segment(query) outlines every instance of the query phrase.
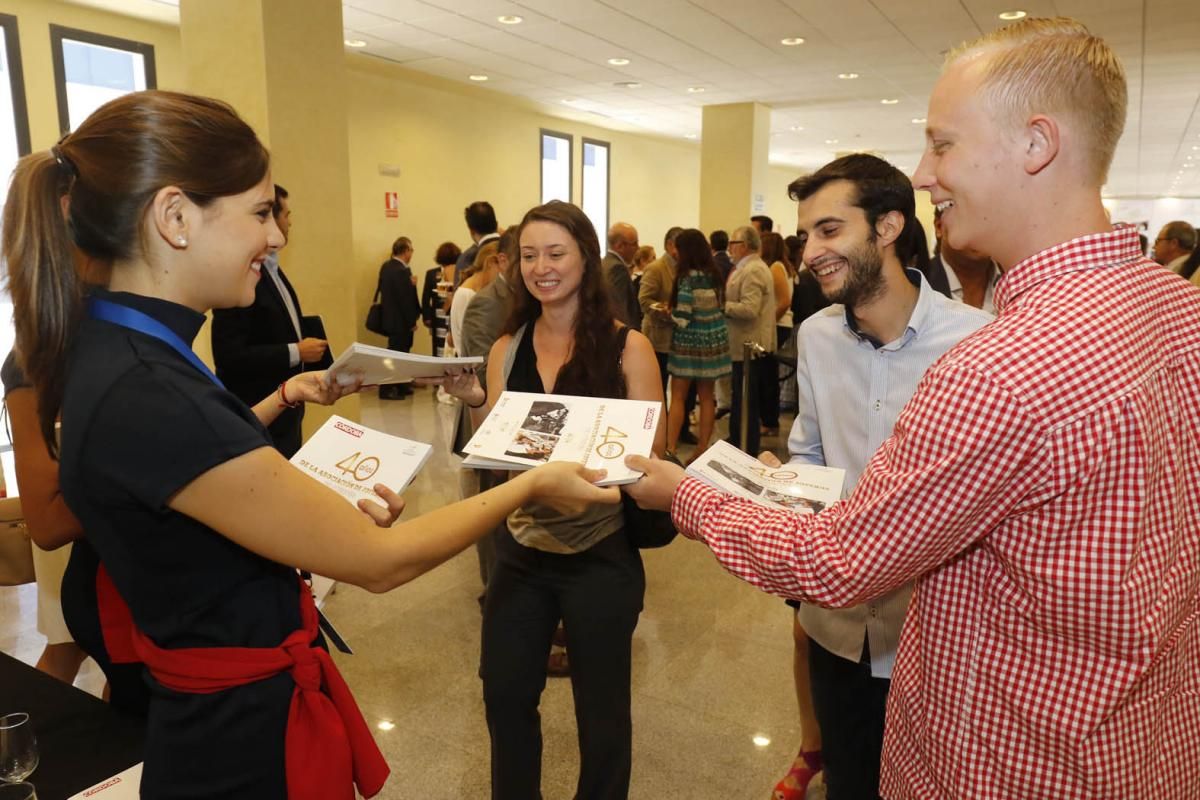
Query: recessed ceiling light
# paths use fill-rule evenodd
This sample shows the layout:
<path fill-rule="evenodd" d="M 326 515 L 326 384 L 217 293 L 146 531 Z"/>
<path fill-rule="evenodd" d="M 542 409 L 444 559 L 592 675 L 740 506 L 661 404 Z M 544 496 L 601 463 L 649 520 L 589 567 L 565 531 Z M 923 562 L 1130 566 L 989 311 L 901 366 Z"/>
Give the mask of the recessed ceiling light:
<path fill-rule="evenodd" d="M 473 74 L 469 76 L 470 81 L 480 82 L 484 82 L 489 80 L 489 76 L 481 74 Z"/>
<path fill-rule="evenodd" d="M 911 121 L 914 124 L 923 124 L 927 122 L 927 118 L 912 118 Z"/>
<path fill-rule="evenodd" d="M 1193 146 L 1190 148 L 1194 151 L 1200 151 L 1200 146 Z"/>
<path fill-rule="evenodd" d="M 391 731 L 396 727 L 395 723 L 389 720 L 382 720 L 377 724 L 377 728 L 382 731 Z"/>
<path fill-rule="evenodd" d="M 521 23 L 525 20 L 520 16 L 514 15 L 502 15 L 497 17 L 497 21 L 502 24 L 509 25 L 516 25 Z"/>
<path fill-rule="evenodd" d="M 754 745 L 760 748 L 764 748 L 770 745 L 771 741 L 769 737 L 762 734 L 757 734 L 752 737 L 752 741 Z"/>
<path fill-rule="evenodd" d="M 797 125 L 795 126 L 791 126 L 790 129 L 791 131 L 796 132 L 802 131 L 805 129 L 801 126 Z"/>
<path fill-rule="evenodd" d="M 349 47 L 356 48 L 363 48 L 368 44 L 364 40 L 358 39 L 345 39 L 344 44 Z"/>
<path fill-rule="evenodd" d="M 695 94 L 705 92 L 705 87 L 697 86 L 687 87 L 687 92 Z"/>
<path fill-rule="evenodd" d="M 899 103 L 899 99 L 893 98 L 886 98 L 881 100 L 881 104 L 888 105 L 894 105 Z"/>
<path fill-rule="evenodd" d="M 851 80 L 856 79 L 860 77 L 858 73 L 850 72 L 846 73 L 839 73 L 837 77 L 844 80 Z"/>
<path fill-rule="evenodd" d="M 805 43 L 805 39 L 801 37 L 788 37 L 781 39 L 781 44 L 788 46 L 797 46 Z"/>
<path fill-rule="evenodd" d="M 1007 21 L 1012 21 L 1021 19 L 1027 16 L 1027 12 L 1023 10 L 1012 10 L 999 13 L 999 19 Z"/>
<path fill-rule="evenodd" d="M 825 139 L 825 144 L 831 145 L 836 144 L 840 141 L 837 139 Z"/>
<path fill-rule="evenodd" d="M 614 85 L 615 86 L 623 88 L 634 89 L 640 88 L 642 84 L 640 82 L 632 81 L 624 81 L 620 82 L 615 82 Z"/>
<path fill-rule="evenodd" d="M 614 66 L 623 66 L 628 65 L 630 62 L 629 58 L 617 57 L 607 59 L 607 63 Z"/>

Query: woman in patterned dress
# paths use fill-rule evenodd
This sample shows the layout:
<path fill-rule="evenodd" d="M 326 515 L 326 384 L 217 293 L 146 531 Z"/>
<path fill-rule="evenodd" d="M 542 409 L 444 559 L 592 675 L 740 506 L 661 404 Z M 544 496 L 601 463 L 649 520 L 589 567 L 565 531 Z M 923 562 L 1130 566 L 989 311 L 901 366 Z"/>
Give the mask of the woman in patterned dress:
<path fill-rule="evenodd" d="M 715 417 L 714 386 L 716 380 L 731 373 L 731 363 L 727 329 L 723 313 L 724 287 L 707 240 L 701 231 L 689 228 L 677 237 L 678 263 L 670 304 L 675 326 L 668 368 L 671 379 L 671 401 L 668 419 L 668 453 L 674 454 L 683 424 L 686 400 L 692 381 L 697 382 L 699 425 L 695 455 L 706 451 L 713 430 Z"/>

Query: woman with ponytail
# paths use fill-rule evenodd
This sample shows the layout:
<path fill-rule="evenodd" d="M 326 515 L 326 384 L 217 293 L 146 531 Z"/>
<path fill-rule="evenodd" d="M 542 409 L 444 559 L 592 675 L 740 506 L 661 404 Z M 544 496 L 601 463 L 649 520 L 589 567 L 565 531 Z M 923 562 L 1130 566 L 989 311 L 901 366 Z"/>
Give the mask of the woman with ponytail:
<path fill-rule="evenodd" d="M 271 214 L 273 192 L 267 152 L 249 127 L 223 102 L 155 90 L 126 95 L 103 106 L 54 148 L 20 160 L 5 205 L 3 245 L 22 367 L 37 396 L 42 439 L 58 460 L 62 495 L 101 561 L 96 585 L 105 643 L 114 661 L 143 663 L 150 694 L 141 797 L 347 798 L 378 793 L 389 772 L 358 709 L 317 636 L 315 607 L 295 568 L 313 571 L 381 593 L 428 571 L 475 541 L 521 504 L 537 501 L 569 509 L 619 498 L 587 481 L 595 476 L 570 465 L 549 465 L 471 499 L 388 529 L 403 510 L 403 500 L 383 485 L 374 487 L 385 505 L 363 501 L 358 510 L 278 456 L 264 427 L 285 407 L 300 402 L 332 403 L 345 391 L 320 372 L 296 375 L 251 409 L 225 390 L 189 347 L 210 308 L 250 304 L 264 259 L 284 242 Z M 110 282 L 84 299 L 76 257 L 108 263 Z M 61 447 L 53 434 L 61 414 Z"/>

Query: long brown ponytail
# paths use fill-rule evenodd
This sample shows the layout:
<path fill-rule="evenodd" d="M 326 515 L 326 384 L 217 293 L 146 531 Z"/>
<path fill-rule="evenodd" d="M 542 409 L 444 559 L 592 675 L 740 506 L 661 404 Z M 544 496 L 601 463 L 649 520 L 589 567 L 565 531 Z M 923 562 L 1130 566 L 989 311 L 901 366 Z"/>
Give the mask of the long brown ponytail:
<path fill-rule="evenodd" d="M 66 357 L 82 314 L 82 285 L 75 266 L 76 253 L 111 264 L 133 258 L 144 252 L 144 214 L 159 189 L 176 185 L 197 205 L 206 206 L 218 198 L 245 192 L 265 178 L 270 158 L 253 131 L 228 105 L 216 100 L 172 92 L 148 91 L 127 94 L 102 106 L 50 151 L 34 153 L 18 161 L 3 215 L 3 252 L 14 309 L 16 347 L 22 368 L 37 394 L 41 431 L 52 454 L 57 454 L 54 426 L 63 402 Z"/>

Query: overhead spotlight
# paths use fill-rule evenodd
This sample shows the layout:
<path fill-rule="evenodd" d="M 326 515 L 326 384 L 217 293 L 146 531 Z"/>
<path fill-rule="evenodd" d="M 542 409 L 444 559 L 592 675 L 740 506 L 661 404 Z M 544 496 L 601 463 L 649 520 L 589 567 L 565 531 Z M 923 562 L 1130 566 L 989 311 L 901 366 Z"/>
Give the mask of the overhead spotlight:
<path fill-rule="evenodd" d="M 761 734 L 757 734 L 752 737 L 752 741 L 755 746 L 761 748 L 765 748 L 771 744 L 771 740 L 768 736 Z"/>
<path fill-rule="evenodd" d="M 702 93 L 706 91 L 705 87 L 697 86 L 687 87 L 687 92 L 694 94 Z"/>
<path fill-rule="evenodd" d="M 900 103 L 899 99 L 893 98 L 886 98 L 880 100 L 881 104 L 886 105 L 894 105 Z"/>
<path fill-rule="evenodd" d="M 382 731 L 391 731 L 396 727 L 395 723 L 389 720 L 382 720 L 377 724 L 377 728 Z"/>
<path fill-rule="evenodd" d="M 797 125 L 789 127 L 791 131 L 796 132 L 802 131 L 804 130 L 803 126 L 802 126 Z"/>
<path fill-rule="evenodd" d="M 839 73 L 837 77 L 844 80 L 851 80 L 856 79 L 860 77 L 858 73 L 850 72 L 846 73 Z"/>
<path fill-rule="evenodd" d="M 524 22 L 523 17 L 515 15 L 502 15 L 497 17 L 497 21 L 502 24 L 509 25 L 516 25 Z"/>
<path fill-rule="evenodd" d="M 1002 20 L 1009 21 L 1014 21 L 1027 17 L 1027 12 L 1023 10 L 1011 10 L 998 13 L 998 17 Z"/>
<path fill-rule="evenodd" d="M 634 89 L 641 88 L 642 84 L 640 82 L 632 81 L 623 81 L 621 82 L 615 82 L 614 85 L 621 88 Z"/>
<path fill-rule="evenodd" d="M 473 74 L 469 76 L 470 81 L 481 82 L 485 82 L 489 80 L 489 76 L 481 74 Z"/>
<path fill-rule="evenodd" d="M 912 118 L 911 121 L 914 124 L 924 124 L 928 121 L 926 118 Z"/>
<path fill-rule="evenodd" d="M 840 141 L 837 139 L 825 139 L 825 144 L 829 145 L 833 145 L 838 143 Z"/>
<path fill-rule="evenodd" d="M 797 46 L 805 43 L 805 39 L 801 37 L 788 37 L 781 39 L 781 44 L 785 46 Z"/>
<path fill-rule="evenodd" d="M 617 57 L 607 59 L 607 63 L 613 66 L 627 66 L 630 62 L 629 58 Z"/>
<path fill-rule="evenodd" d="M 356 48 L 362 48 L 366 46 L 367 42 L 363 40 L 359 39 L 345 39 L 344 44 L 349 47 Z"/>

